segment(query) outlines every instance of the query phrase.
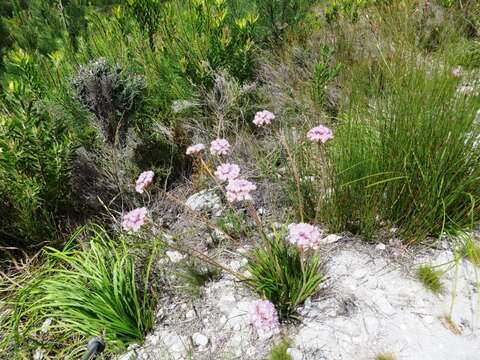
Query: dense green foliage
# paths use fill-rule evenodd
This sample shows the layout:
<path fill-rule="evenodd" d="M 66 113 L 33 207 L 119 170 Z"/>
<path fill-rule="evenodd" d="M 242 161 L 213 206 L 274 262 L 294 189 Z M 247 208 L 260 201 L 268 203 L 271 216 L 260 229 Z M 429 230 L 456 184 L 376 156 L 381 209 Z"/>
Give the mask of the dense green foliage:
<path fill-rule="evenodd" d="M 130 343 L 142 341 L 144 335 L 153 325 L 155 305 L 155 296 L 150 289 L 150 278 L 155 251 L 152 252 L 145 266 L 141 269 L 135 263 L 135 255 L 123 238 L 114 242 L 103 229 L 95 227 L 90 229 L 82 229 L 73 235 L 70 243 L 62 250 L 46 249 L 48 261 L 18 293 L 14 299 L 15 306 L 9 320 L 10 334 L 3 340 L 4 345 L 11 346 L 18 342 L 17 346 L 24 342 L 24 346 L 38 346 L 37 341 L 50 351 L 62 352 L 67 351 L 64 355 L 72 356 L 71 351 L 80 350 L 79 344 L 72 343 L 71 349 L 55 349 L 55 344 L 37 337 L 36 333 L 46 319 L 51 319 L 50 336 L 60 335 L 65 339 L 80 335 L 87 337 L 95 335 L 103 337 L 108 343 L 110 351 L 120 348 L 124 348 Z M 73 245 L 79 235 L 89 237 L 88 249 L 83 250 Z"/>
<path fill-rule="evenodd" d="M 0 66 L 0 88 L 3 153 L 0 183 L 3 202 L 2 209 L 3 219 L 0 232 L 6 234 L 0 242 L 13 246 L 35 245 L 56 237 L 61 239 L 67 222 L 76 223 L 85 217 L 85 210 L 92 216 L 101 206 L 78 207 L 86 196 L 95 199 L 99 193 L 82 194 L 90 174 L 98 172 L 95 168 L 111 169 L 99 159 L 110 158 L 125 158 L 124 164 L 96 181 L 105 184 L 108 204 L 115 195 L 110 189 L 123 187 L 107 183 L 135 169 L 153 168 L 158 175 L 158 181 L 173 181 L 190 168 L 182 155 L 189 141 L 182 114 L 171 108 L 177 100 L 198 104 L 197 98 L 214 85 L 216 72 L 225 71 L 241 85 L 252 77 L 255 51 L 261 46 L 268 46 L 264 39 L 280 36 L 288 24 L 297 24 L 306 14 L 309 2 L 301 0 L 276 2 L 214 1 L 201 0 L 189 1 L 130 0 L 126 2 L 101 0 L 93 1 L 75 0 L 64 2 L 35 0 L 27 1 L 0 2 L 2 12 L 0 55 L 5 55 Z M 86 149 L 89 159 L 81 158 L 78 166 L 77 148 Z M 195 109 L 208 119 L 208 109 Z M 110 147 L 114 142 L 122 146 L 114 150 Z"/>
<path fill-rule="evenodd" d="M 465 258 L 478 267 L 480 263 L 480 245 L 470 232 L 480 221 L 480 6 L 477 0 L 327 0 L 0 0 L 0 248 L 5 257 L 5 283 L 0 288 L 0 351 L 10 358 L 32 358 L 36 350 L 44 351 L 45 358 L 78 358 L 87 337 L 101 335 L 112 353 L 141 342 L 152 326 L 159 289 L 168 296 L 203 296 L 203 287 L 226 272 L 252 287 L 259 297 L 273 302 L 281 322 L 299 318 L 298 307 L 319 291 L 326 278 L 323 266 L 324 230 L 376 240 L 394 227 L 396 236 L 407 244 L 467 233 L 456 259 Z M 286 222 L 306 223 L 319 231 L 314 249 L 299 248 L 287 241 L 283 230 L 266 233 L 267 228 L 282 229 Z M 216 218 L 185 205 L 184 199 L 203 189 L 218 193 L 222 214 Z M 216 173 L 215 167 L 225 162 L 238 163 L 239 177 L 252 180 L 251 190 L 237 189 Z M 442 293 L 441 271 L 425 264 L 416 270 L 416 277 L 434 293 Z M 208 153 L 210 140 L 226 138 L 234 151 L 218 156 Z M 318 125 L 331 127 L 332 137 L 314 140 L 307 132 Z M 271 359 L 289 359 L 287 341 L 281 342 L 270 354 Z M 247 266 L 231 258 L 235 249 L 249 249 Z M 134 187 L 140 172 L 154 173 L 139 190 Z M 186 147 L 202 142 L 205 152 L 186 155 Z M 156 247 L 159 242 L 181 254 L 167 253 L 164 260 Z M 237 192 L 234 203 L 224 202 L 228 191 Z M 379 353 L 377 359 L 394 357 Z M 157 266 L 169 271 L 158 274 Z"/>

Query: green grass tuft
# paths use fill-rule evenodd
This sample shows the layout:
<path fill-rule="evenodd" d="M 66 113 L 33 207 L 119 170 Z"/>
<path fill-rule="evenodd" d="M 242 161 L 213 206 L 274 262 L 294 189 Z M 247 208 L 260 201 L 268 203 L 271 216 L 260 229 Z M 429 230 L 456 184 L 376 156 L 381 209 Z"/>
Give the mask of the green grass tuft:
<path fill-rule="evenodd" d="M 191 294 L 197 296 L 200 294 L 201 289 L 207 282 L 218 279 L 221 275 L 221 271 L 216 268 L 205 266 L 203 264 L 199 264 L 195 261 L 192 260 L 183 265 L 182 270 L 177 273 L 181 280 L 183 280 L 188 289 Z"/>
<path fill-rule="evenodd" d="M 267 360 L 292 360 L 292 358 L 287 352 L 287 351 L 289 347 L 289 340 L 284 338 L 281 342 L 273 347 L 271 352 Z"/>
<path fill-rule="evenodd" d="M 111 239 L 101 227 L 91 227 L 87 232 L 83 229 L 75 234 L 63 250 L 47 249 L 46 254 L 48 262 L 14 298 L 15 306 L 7 324 L 11 329 L 9 337 L 0 343 L 0 347 L 11 346 L 12 342 L 27 347 L 34 343 L 38 347 L 57 351 L 66 350 L 65 344 L 48 341 L 44 343 L 36 335 L 44 320 L 50 317 L 54 322 L 49 336 L 56 337 L 61 336 L 64 342 L 82 336 L 86 338 L 99 335 L 105 342 L 109 350 L 125 349 L 129 344 L 142 342 L 146 333 L 153 327 L 156 301 L 155 295 L 151 290 L 149 281 L 152 268 L 154 251 L 142 270 L 135 265 L 135 258 L 124 239 Z M 89 238 L 88 248 L 84 250 L 73 247 L 73 242 L 82 234 L 87 234 Z M 71 344 L 69 351 L 79 351 L 83 343 Z"/>
<path fill-rule="evenodd" d="M 317 254 L 305 255 L 302 256 L 298 248 L 287 243 L 279 233 L 275 233 L 274 236 L 250 254 L 248 269 L 251 274 L 250 281 L 260 295 L 264 296 L 274 304 L 281 320 L 292 319 L 297 319 L 297 307 L 303 303 L 308 297 L 313 295 L 317 292 L 320 285 L 325 281 L 319 256 Z"/>
<path fill-rule="evenodd" d="M 396 360 L 396 356 L 391 353 L 382 353 L 375 356 L 375 360 Z"/>
<path fill-rule="evenodd" d="M 416 274 L 417 278 L 422 282 L 424 286 L 435 294 L 439 294 L 443 292 L 443 285 L 441 282 L 440 278 L 443 273 L 440 271 L 436 270 L 430 265 L 425 264 L 417 268 Z"/>
<path fill-rule="evenodd" d="M 480 246 L 479 242 L 472 239 L 473 238 L 468 238 L 463 245 L 462 251 L 461 252 L 471 263 L 477 267 L 480 267 Z"/>

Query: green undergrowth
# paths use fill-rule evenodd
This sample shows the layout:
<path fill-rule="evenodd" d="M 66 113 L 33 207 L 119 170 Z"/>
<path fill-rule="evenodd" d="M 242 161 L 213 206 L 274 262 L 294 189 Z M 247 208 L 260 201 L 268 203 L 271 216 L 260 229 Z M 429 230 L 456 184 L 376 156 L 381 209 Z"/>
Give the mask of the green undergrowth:
<path fill-rule="evenodd" d="M 103 339 L 109 352 L 124 349 L 130 344 L 141 342 L 153 325 L 157 294 L 153 293 L 152 278 L 153 261 L 158 252 L 153 246 L 143 266 L 137 265 L 135 251 L 123 238 L 113 239 L 101 227 L 93 227 L 89 229 L 80 229 L 62 251 L 49 248 L 45 249 L 46 263 L 34 273 L 29 281 L 10 296 L 12 307 L 4 325 L 9 331 L 0 344 L 3 351 L 26 352 L 41 349 L 47 354 L 69 358 L 82 351 L 89 337 L 98 336 Z M 84 245 L 84 250 L 74 243 L 82 236 L 87 236 L 88 241 Z M 45 330 L 40 330 L 47 319 L 52 324 Z"/>

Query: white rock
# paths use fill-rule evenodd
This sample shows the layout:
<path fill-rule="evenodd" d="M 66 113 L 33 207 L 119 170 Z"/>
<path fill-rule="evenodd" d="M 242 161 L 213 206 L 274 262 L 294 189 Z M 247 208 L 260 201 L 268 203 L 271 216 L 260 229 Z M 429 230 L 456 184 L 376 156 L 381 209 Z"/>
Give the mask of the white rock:
<path fill-rule="evenodd" d="M 222 205 L 221 198 L 216 194 L 214 190 L 210 189 L 206 189 L 192 195 L 186 200 L 185 204 L 191 209 L 195 211 L 205 211 L 211 213 L 213 217 L 220 216 L 222 212 Z"/>
<path fill-rule="evenodd" d="M 225 314 L 228 314 L 235 305 L 236 301 L 236 300 L 233 294 L 228 294 L 221 296 L 217 305 L 221 312 Z"/>
<path fill-rule="evenodd" d="M 287 350 L 287 354 L 289 354 L 292 359 L 293 360 L 303 360 L 303 355 L 301 351 L 295 348 L 288 348 Z"/>
<path fill-rule="evenodd" d="M 185 258 L 185 255 L 182 255 L 180 252 L 176 251 L 166 251 L 166 254 L 168 258 L 169 258 L 171 262 L 176 263 L 180 261 Z"/>
<path fill-rule="evenodd" d="M 195 312 L 194 310 L 191 310 L 187 311 L 185 315 L 186 319 L 191 319 L 195 317 Z"/>
<path fill-rule="evenodd" d="M 337 242 L 343 238 L 342 236 L 335 234 L 329 234 L 329 235 L 325 237 L 322 241 L 323 243 L 330 244 Z"/>
<path fill-rule="evenodd" d="M 44 351 L 41 349 L 36 349 L 33 356 L 33 360 L 42 360 L 44 357 Z"/>
<path fill-rule="evenodd" d="M 118 360 L 136 360 L 137 358 L 137 356 L 134 350 L 131 350 L 124 354 L 119 357 Z"/>
<path fill-rule="evenodd" d="M 229 265 L 229 267 L 231 270 L 236 272 L 240 270 L 241 266 L 241 265 L 240 261 L 234 260 L 232 260 Z"/>
<path fill-rule="evenodd" d="M 41 327 L 41 332 L 43 333 L 47 333 L 51 324 L 53 320 L 52 318 L 47 318 L 43 323 Z"/>
<path fill-rule="evenodd" d="M 386 249 L 386 245 L 384 243 L 381 243 L 377 244 L 375 248 L 378 250 L 382 251 Z"/>
<path fill-rule="evenodd" d="M 184 357 L 187 351 L 185 344 L 188 344 L 187 339 L 178 335 L 177 333 L 168 331 L 161 331 L 157 336 L 156 344 L 160 341 L 162 342 L 164 348 L 168 350 L 170 356 L 176 359 L 180 359 Z"/>
<path fill-rule="evenodd" d="M 195 345 L 198 346 L 205 347 L 208 343 L 209 340 L 208 337 L 202 334 L 197 332 L 198 333 L 193 334 L 192 339 Z"/>

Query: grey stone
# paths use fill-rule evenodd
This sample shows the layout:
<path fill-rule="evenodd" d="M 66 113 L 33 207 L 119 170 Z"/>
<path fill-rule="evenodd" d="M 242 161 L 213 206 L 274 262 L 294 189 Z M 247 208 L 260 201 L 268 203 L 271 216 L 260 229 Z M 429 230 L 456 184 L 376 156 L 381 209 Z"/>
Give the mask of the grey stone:
<path fill-rule="evenodd" d="M 210 189 L 206 189 L 192 195 L 186 200 L 185 204 L 191 209 L 195 211 L 206 212 L 210 213 L 212 216 L 217 217 L 221 215 L 222 211 L 222 205 L 221 198 L 216 194 L 214 190 Z"/>

